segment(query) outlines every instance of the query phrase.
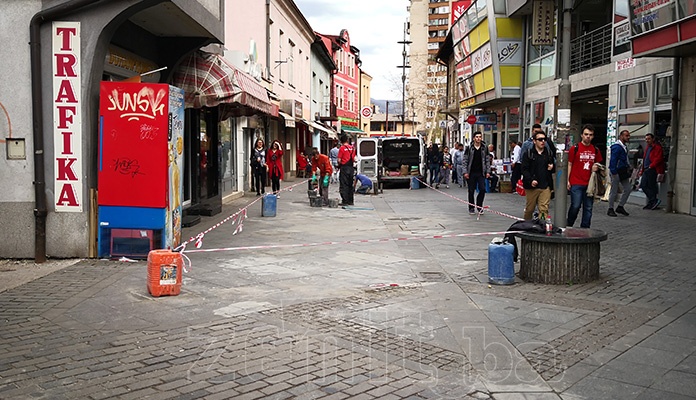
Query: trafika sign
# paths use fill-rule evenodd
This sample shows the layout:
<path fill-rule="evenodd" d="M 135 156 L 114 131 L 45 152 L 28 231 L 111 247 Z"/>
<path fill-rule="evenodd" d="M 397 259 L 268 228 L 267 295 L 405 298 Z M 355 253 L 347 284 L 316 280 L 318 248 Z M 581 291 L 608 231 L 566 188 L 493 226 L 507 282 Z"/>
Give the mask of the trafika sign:
<path fill-rule="evenodd" d="M 53 22 L 52 27 L 53 111 L 54 170 L 55 176 L 54 204 L 56 212 L 82 212 L 83 208 L 82 169 L 81 89 L 80 50 L 80 22 Z"/>

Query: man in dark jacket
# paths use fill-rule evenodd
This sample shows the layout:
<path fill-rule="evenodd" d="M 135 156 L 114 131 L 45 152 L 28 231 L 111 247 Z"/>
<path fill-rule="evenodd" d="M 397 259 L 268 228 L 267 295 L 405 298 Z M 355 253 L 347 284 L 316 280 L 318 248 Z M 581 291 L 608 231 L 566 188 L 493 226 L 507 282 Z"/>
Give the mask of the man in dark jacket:
<path fill-rule="evenodd" d="M 523 183 L 526 194 L 526 204 L 524 214 L 524 219 L 528 220 L 532 219 L 534 209 L 538 207 L 541 219 L 545 219 L 549 214 L 549 205 L 551 198 L 551 193 L 552 171 L 554 167 L 554 159 L 546 145 L 546 134 L 542 131 L 534 133 L 534 147 L 529 149 L 521 155 L 522 159 L 522 167 Z"/>
<path fill-rule="evenodd" d="M 486 179 L 490 178 L 491 167 L 486 146 L 482 142 L 482 132 L 474 132 L 472 142 L 465 152 L 463 160 L 464 177 L 467 181 L 468 191 L 469 213 L 474 214 L 483 210 L 483 203 L 485 196 L 485 185 Z M 478 187 L 479 193 L 474 204 L 474 193 Z"/>
<path fill-rule="evenodd" d="M 658 178 L 660 174 L 664 179 L 665 166 L 662 146 L 655 141 L 655 137 L 651 132 L 645 135 L 646 147 L 641 174 L 641 187 L 647 199 L 647 203 L 644 209 L 657 209 L 660 204 L 660 200 L 658 197 L 659 190 L 658 183 Z"/>
<path fill-rule="evenodd" d="M 627 216 L 629 215 L 623 207 L 626 203 L 632 191 L 630 179 L 631 175 L 631 169 L 628 158 L 627 145 L 630 139 L 630 132 L 627 130 L 622 130 L 619 135 L 618 141 L 611 146 L 610 153 L 609 169 L 611 178 L 611 187 L 608 200 L 609 204 L 607 215 L 611 217 L 616 217 L 617 213 Z M 623 187 L 623 193 L 615 211 L 614 207 L 614 203 L 618 193 L 619 186 Z"/>

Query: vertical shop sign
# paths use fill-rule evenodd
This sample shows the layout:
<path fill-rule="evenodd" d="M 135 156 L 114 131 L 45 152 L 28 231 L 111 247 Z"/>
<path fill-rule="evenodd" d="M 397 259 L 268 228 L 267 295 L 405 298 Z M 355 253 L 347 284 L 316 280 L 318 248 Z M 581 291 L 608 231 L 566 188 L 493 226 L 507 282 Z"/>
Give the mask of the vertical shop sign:
<path fill-rule="evenodd" d="M 532 45 L 552 45 L 554 37 L 554 9 L 555 5 L 553 0 L 534 0 L 533 7 Z"/>
<path fill-rule="evenodd" d="M 81 110 L 80 27 L 80 22 L 53 22 L 52 27 L 53 115 L 54 169 L 55 174 L 54 189 L 54 202 L 56 212 L 82 212 L 83 208 L 82 169 L 82 149 L 81 126 L 82 114 Z"/>
<path fill-rule="evenodd" d="M 464 14 L 471 4 L 471 0 L 460 0 L 452 2 L 450 26 L 453 26 L 456 21 Z"/>

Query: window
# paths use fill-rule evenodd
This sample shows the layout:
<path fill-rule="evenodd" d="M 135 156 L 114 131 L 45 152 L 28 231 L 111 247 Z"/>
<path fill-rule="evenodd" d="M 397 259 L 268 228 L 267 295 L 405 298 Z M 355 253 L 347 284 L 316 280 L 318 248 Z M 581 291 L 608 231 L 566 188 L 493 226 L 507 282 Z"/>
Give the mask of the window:
<path fill-rule="evenodd" d="M 291 40 L 288 41 L 289 47 L 289 53 L 287 59 L 288 77 L 288 81 L 289 85 L 293 87 L 295 86 L 294 77 L 294 69 L 295 45 Z"/>
<path fill-rule="evenodd" d="M 556 54 L 555 50 L 556 43 L 554 39 L 554 45 L 546 46 L 536 46 L 531 44 L 531 34 L 527 39 L 527 59 L 529 60 L 527 66 L 527 83 L 533 83 L 548 78 L 552 78 L 556 76 Z"/>
<path fill-rule="evenodd" d="M 284 58 L 283 46 L 284 42 L 284 32 L 281 30 L 279 30 L 278 54 L 278 58 L 276 62 L 277 67 L 278 71 L 278 77 L 280 82 L 283 82 L 283 74 L 282 74 Z"/>
<path fill-rule="evenodd" d="M 645 107 L 649 106 L 648 100 L 651 88 L 651 80 L 646 79 L 641 81 L 621 84 L 619 88 L 619 108 L 623 110 L 624 109 Z"/>
<path fill-rule="evenodd" d="M 659 105 L 667 104 L 671 104 L 671 99 L 673 91 L 672 77 L 670 74 L 669 76 L 657 77 L 657 97 L 656 104 Z"/>

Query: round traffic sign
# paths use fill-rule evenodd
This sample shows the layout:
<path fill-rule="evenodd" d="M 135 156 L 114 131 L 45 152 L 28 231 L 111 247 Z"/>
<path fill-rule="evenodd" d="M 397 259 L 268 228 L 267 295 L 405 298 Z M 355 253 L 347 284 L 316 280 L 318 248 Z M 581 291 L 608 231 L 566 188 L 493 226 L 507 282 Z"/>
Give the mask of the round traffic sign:
<path fill-rule="evenodd" d="M 364 106 L 361 110 L 361 115 L 365 118 L 370 118 L 372 115 L 372 108 L 368 106 Z"/>
<path fill-rule="evenodd" d="M 471 115 L 467 117 L 466 122 L 473 125 L 477 120 L 476 116 L 475 115 Z"/>

